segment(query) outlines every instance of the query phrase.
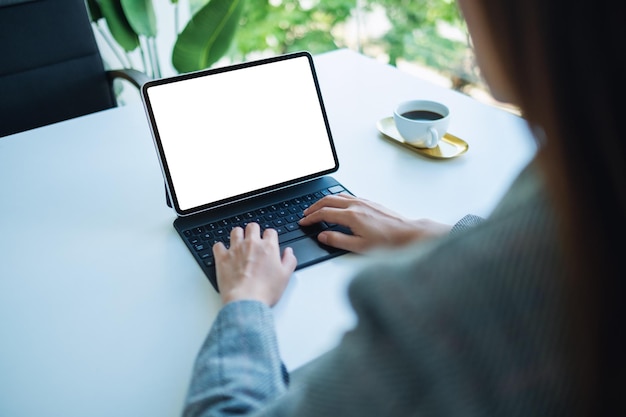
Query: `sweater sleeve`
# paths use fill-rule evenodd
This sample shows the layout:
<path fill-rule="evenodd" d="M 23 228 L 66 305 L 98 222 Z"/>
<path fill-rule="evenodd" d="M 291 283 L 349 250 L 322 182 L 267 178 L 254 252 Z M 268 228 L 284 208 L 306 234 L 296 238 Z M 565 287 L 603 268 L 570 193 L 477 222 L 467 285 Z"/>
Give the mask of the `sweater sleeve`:
<path fill-rule="evenodd" d="M 262 407 L 285 392 L 288 384 L 288 374 L 280 359 L 272 312 L 264 303 L 253 301 L 241 301 L 226 304 L 218 315 L 197 357 L 183 415 L 187 417 L 198 416 L 214 416 L 247 415 Z"/>

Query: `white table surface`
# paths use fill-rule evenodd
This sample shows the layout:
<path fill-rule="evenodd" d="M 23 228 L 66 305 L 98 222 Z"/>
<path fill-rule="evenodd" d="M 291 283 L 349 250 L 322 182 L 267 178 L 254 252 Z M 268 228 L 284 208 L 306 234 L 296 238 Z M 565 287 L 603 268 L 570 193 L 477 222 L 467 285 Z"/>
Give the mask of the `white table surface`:
<path fill-rule="evenodd" d="M 191 373 L 193 360 L 220 306 L 219 299 L 171 225 L 176 214 L 165 205 L 163 182 L 143 109 L 139 104 L 113 109 L 0 139 L 0 416 L 108 416 L 172 416 L 180 413 Z M 451 224 L 467 213 L 487 216 L 512 180 L 535 152 L 524 122 L 519 118 L 347 50 L 318 55 L 315 60 L 341 166 L 335 177 L 357 195 L 376 201 L 410 217 L 428 217 Z M 344 331 L 355 323 L 345 295 L 346 287 L 362 263 L 363 257 L 347 255 L 296 272 L 275 314 L 281 352 L 289 369 L 294 369 L 336 345 Z M 449 131 L 470 143 L 469 153 L 447 162 L 428 159 L 381 139 L 375 122 L 390 115 L 397 102 L 418 97 L 445 102 L 453 113 Z"/>

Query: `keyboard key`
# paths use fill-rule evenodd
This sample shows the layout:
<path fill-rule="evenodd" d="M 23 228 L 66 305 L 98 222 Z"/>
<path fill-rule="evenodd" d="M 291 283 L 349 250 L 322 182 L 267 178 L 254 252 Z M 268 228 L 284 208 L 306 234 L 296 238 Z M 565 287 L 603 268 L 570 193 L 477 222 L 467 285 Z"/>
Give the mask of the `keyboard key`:
<path fill-rule="evenodd" d="M 243 221 L 243 219 L 241 216 L 237 215 L 238 216 L 234 216 L 228 219 L 228 223 L 233 225 L 237 225 Z"/>

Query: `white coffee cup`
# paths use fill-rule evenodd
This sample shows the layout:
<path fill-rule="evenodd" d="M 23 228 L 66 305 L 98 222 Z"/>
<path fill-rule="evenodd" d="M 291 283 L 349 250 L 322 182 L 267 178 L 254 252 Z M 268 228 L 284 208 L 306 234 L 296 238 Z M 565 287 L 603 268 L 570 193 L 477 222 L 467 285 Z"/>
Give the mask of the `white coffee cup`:
<path fill-rule="evenodd" d="M 394 120 L 398 131 L 404 140 L 412 146 L 423 148 L 433 148 L 437 146 L 440 140 L 446 134 L 450 120 L 450 112 L 447 106 L 438 102 L 426 100 L 412 100 L 404 102 L 397 106 L 394 112 Z"/>

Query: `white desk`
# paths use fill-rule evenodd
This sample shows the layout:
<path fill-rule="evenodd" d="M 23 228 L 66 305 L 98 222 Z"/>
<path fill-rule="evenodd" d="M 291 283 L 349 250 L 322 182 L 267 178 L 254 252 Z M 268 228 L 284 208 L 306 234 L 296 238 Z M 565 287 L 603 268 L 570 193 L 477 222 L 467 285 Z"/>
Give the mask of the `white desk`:
<path fill-rule="evenodd" d="M 0 416 L 104 416 L 172 416 L 180 413 L 194 357 L 220 305 L 219 299 L 173 228 L 174 212 L 165 206 L 163 182 L 142 107 L 138 105 L 114 109 L 0 139 Z M 373 200 L 411 217 L 428 217 L 452 223 L 467 213 L 487 215 L 521 167 L 531 158 L 534 150 L 523 120 L 349 51 L 343 50 L 316 57 L 318 73 L 341 165 L 335 177 L 357 195 Z M 283 300 L 275 309 L 281 351 L 288 367 L 293 369 L 336 345 L 343 331 L 353 325 L 354 318 L 346 302 L 345 289 L 362 259 L 348 255 L 296 272 Z M 470 143 L 469 152 L 458 159 L 441 162 L 427 159 L 381 139 L 375 127 L 376 120 L 390 115 L 395 104 L 410 98 L 430 98 L 447 103 L 453 113 L 450 131 Z"/>

